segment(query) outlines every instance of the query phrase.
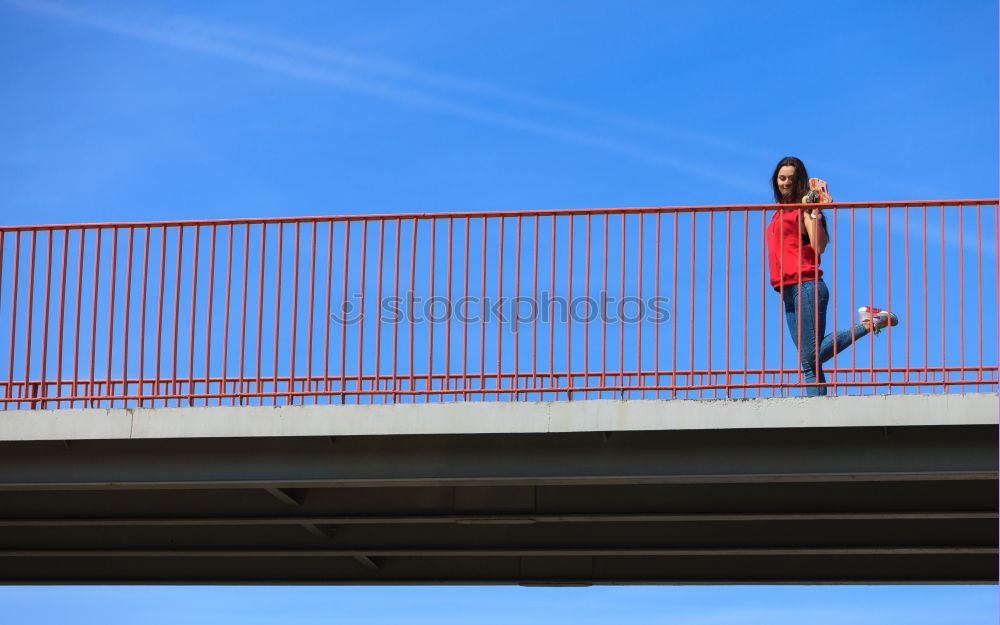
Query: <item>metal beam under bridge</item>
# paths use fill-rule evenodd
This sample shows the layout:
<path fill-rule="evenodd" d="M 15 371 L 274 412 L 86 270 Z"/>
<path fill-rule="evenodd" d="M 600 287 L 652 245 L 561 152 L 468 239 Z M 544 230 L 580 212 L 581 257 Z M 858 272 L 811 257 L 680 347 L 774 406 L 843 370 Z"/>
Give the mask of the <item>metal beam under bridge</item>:
<path fill-rule="evenodd" d="M 733 400 L 518 402 L 256 408 L 0 411 L 0 583 L 294 583 L 298 584 L 499 583 L 583 585 L 605 583 L 997 583 L 997 397 L 996 393 Z"/>

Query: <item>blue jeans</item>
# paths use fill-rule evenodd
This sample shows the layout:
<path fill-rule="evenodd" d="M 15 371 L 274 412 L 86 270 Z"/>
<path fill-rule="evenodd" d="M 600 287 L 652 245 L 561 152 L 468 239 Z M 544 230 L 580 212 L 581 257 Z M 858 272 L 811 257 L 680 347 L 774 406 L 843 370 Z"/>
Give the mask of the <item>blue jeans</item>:
<path fill-rule="evenodd" d="M 851 328 L 824 335 L 826 326 L 826 314 L 829 297 L 827 286 L 823 280 L 819 279 L 784 286 L 782 292 L 786 322 L 794 343 L 798 347 L 800 364 L 803 375 L 803 382 L 824 384 L 826 380 L 821 365 L 852 344 L 857 339 L 869 333 L 868 327 L 860 323 Z M 826 386 L 810 386 L 805 389 L 806 396 L 827 395 Z M 823 337 L 819 342 L 818 357 L 816 345 L 818 337 Z"/>

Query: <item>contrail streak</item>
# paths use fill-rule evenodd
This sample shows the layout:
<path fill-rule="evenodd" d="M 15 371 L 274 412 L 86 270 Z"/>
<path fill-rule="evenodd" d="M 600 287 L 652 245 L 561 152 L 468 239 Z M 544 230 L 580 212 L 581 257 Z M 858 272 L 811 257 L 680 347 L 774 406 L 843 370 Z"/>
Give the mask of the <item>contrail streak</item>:
<path fill-rule="evenodd" d="M 431 74 L 388 63 L 375 63 L 365 58 L 280 40 L 264 40 L 231 29 L 225 38 L 209 27 L 199 27 L 196 22 L 174 19 L 173 23 L 190 24 L 185 28 L 151 25 L 127 21 L 55 3 L 5 0 L 7 5 L 30 13 L 149 42 L 216 57 L 302 80 L 397 102 L 409 106 L 597 148 L 624 156 L 653 163 L 749 192 L 759 192 L 763 184 L 677 157 L 600 136 L 535 121 L 482 106 L 463 103 L 397 84 L 402 80 L 449 87 L 456 90 L 492 96 L 538 107 L 590 116 L 603 116 L 619 124 L 647 130 L 649 125 L 621 116 L 605 114 L 565 102 L 504 90 L 485 84 L 459 80 L 443 74 Z M 302 59 L 303 56 L 354 68 L 355 73 Z M 365 75 L 378 74 L 395 78 L 397 83 L 369 78 Z M 276 48 L 285 53 L 277 53 L 267 47 Z M 670 132 L 657 126 L 661 132 Z"/>

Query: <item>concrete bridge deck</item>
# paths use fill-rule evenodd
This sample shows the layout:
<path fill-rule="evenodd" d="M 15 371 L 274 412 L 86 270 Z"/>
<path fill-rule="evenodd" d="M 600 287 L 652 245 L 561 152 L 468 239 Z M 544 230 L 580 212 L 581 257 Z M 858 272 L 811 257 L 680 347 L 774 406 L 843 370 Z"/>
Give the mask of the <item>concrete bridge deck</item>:
<path fill-rule="evenodd" d="M 501 583 L 546 584 L 646 583 L 995 583 L 997 579 L 997 394 L 991 393 L 692 401 L 651 400 L 226 408 L 17 411 L 0 412 L 0 583 Z"/>

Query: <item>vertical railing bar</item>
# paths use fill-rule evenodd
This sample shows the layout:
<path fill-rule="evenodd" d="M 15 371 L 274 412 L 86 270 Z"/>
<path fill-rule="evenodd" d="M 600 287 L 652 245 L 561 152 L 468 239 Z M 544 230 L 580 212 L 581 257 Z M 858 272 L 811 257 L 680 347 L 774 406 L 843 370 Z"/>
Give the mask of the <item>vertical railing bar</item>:
<path fill-rule="evenodd" d="M 555 382 L 554 347 L 555 305 L 556 291 L 555 284 L 556 242 L 557 216 L 554 213 L 551 217 L 550 266 L 550 276 L 549 287 L 550 291 L 549 304 L 549 355 L 549 388 L 555 390 Z M 558 391 L 553 392 L 553 399 L 558 399 Z"/>
<path fill-rule="evenodd" d="M 385 243 L 384 236 L 385 219 L 379 219 L 378 241 L 379 239 L 378 253 L 377 284 L 376 315 L 375 358 L 374 384 L 375 386 L 374 390 L 380 390 L 381 386 L 381 343 L 382 327 L 381 323 L 382 317 L 383 264 Z M 374 402 L 375 398 L 374 394 L 369 396 L 370 402 Z M 382 403 L 385 403 L 383 396 Z"/>
<path fill-rule="evenodd" d="M 708 239 L 708 265 L 707 269 L 708 273 L 706 296 L 707 302 L 707 322 L 705 325 L 707 338 L 706 357 L 706 370 L 708 373 L 708 382 L 712 383 L 713 376 L 712 361 L 712 319 L 714 256 L 714 211 L 710 211 L 708 228 L 709 232 Z M 704 398 L 704 390 L 699 388 L 699 399 Z M 717 390 L 713 395 L 717 395 Z"/>
<path fill-rule="evenodd" d="M 76 290 L 77 294 L 76 303 L 76 316 L 74 334 L 73 363 L 73 376 L 72 389 L 70 394 L 74 399 L 78 394 L 79 376 L 80 344 L 80 328 L 82 313 L 82 299 L 84 254 L 85 250 L 87 229 L 81 229 L 77 267 L 77 283 Z M 0 235 L 0 261 L 2 261 L 3 255 L 2 247 L 3 237 Z M 69 407 L 74 407 L 75 402 L 71 401 Z M 90 339 L 93 341 L 93 334 Z"/>
<path fill-rule="evenodd" d="M 778 359 L 779 363 L 778 372 L 778 378 L 776 390 L 782 397 L 787 396 L 787 392 L 786 377 L 783 358 L 784 354 L 785 321 L 784 302 L 784 296 L 786 285 L 783 284 L 785 273 L 784 260 L 784 254 L 779 254 L 779 269 L 778 273 L 782 278 L 782 282 L 779 286 L 778 290 L 779 296 L 779 309 L 780 315 L 776 317 L 777 325 L 777 329 L 776 333 L 779 338 L 779 352 Z M 783 250 L 785 237 L 784 228 L 780 226 L 778 228 L 779 250 Z M 784 217 L 780 215 L 785 209 L 779 207 L 776 212 L 778 213 L 777 219 L 781 219 Z M 787 330 L 791 333 L 791 327 Z"/>
<path fill-rule="evenodd" d="M 922 308 L 924 320 L 923 326 L 924 330 L 923 342 L 924 368 L 922 376 L 925 382 L 928 381 L 929 372 L 928 347 L 928 334 L 927 334 L 929 322 L 928 313 L 929 309 L 927 299 L 928 290 L 927 271 L 927 204 L 923 204 L 923 235 L 922 239 L 923 247 L 923 308 Z M 922 389 L 918 385 L 918 393 Z"/>
<path fill-rule="evenodd" d="M 743 242 L 743 308 L 742 323 L 743 352 L 742 363 L 743 373 L 742 377 L 743 381 L 742 397 L 746 399 L 749 383 L 748 330 L 748 325 L 747 316 L 749 307 L 748 302 L 749 293 L 748 286 L 749 236 L 749 221 L 750 215 L 749 210 L 743 209 L 743 216 L 744 233 Z M 759 311 L 763 315 L 763 297 Z"/>
<path fill-rule="evenodd" d="M 6 233 L 0 232 L 0 293 L 2 293 L 2 283 L 4 259 L 4 252 L 6 236 Z M 3 396 L 5 398 L 11 396 L 11 389 L 9 383 L 5 389 Z M 9 402 L 1 401 L 4 409 L 9 409 L 10 407 Z M 8 344 L 11 358 L 13 354 L 13 344 Z M 0 308 L 2 308 L 2 301 L 0 301 Z M 14 236 L 17 237 L 18 235 L 15 231 Z"/>
<path fill-rule="evenodd" d="M 234 224 L 230 223 L 227 230 L 227 256 L 226 275 L 225 298 L 224 302 L 222 361 L 220 389 L 221 393 L 217 404 L 222 405 L 228 382 L 229 326 L 230 328 L 231 304 L 232 274 L 234 239 Z M 230 404 L 235 404 L 234 400 L 230 399 Z"/>
<path fill-rule="evenodd" d="M 111 375 L 112 365 L 113 342 L 114 312 L 116 289 L 116 276 L 118 244 L 118 235 L 119 229 L 114 226 L 112 241 L 112 256 L 110 268 L 110 295 L 108 321 L 108 330 L 107 334 L 108 342 L 107 350 L 106 385 L 106 395 L 111 397 L 114 393 Z M 114 404 L 113 400 L 109 400 L 108 408 L 113 408 Z"/>
<path fill-rule="evenodd" d="M 643 276 L 643 262 L 644 228 L 645 215 L 642 213 L 637 214 L 638 221 L 637 236 L 638 244 L 637 255 L 638 253 L 637 264 L 638 269 L 637 282 L 637 296 L 639 303 L 639 317 L 637 323 L 637 349 L 636 362 L 637 384 L 640 388 L 640 399 L 645 399 L 645 378 L 643 373 L 642 358 L 642 335 L 644 303 L 642 298 Z"/>
<path fill-rule="evenodd" d="M 59 322 L 57 334 L 57 376 L 55 397 L 62 398 L 63 376 L 63 345 L 66 308 L 66 277 L 68 265 L 68 252 L 70 233 L 69 228 L 63 228 L 62 257 L 60 279 L 59 302 Z M 62 402 L 57 399 L 56 408 L 62 408 Z M 2 262 L 2 250 L 0 250 L 0 262 Z"/>
<path fill-rule="evenodd" d="M 820 352 L 820 343 L 823 337 L 819 333 L 819 288 L 813 288 L 813 317 L 814 315 L 813 326 L 814 364 L 817 374 L 817 378 L 814 383 L 818 385 L 820 383 L 818 374 L 821 369 Z M 815 261 L 815 280 L 818 284 L 819 276 L 820 253 L 814 249 Z M 826 392 L 827 388 L 824 383 L 823 386 L 815 386 L 817 392 Z M 800 214 L 800 219 L 804 217 Z"/>
<path fill-rule="evenodd" d="M 314 340 L 313 342 L 315 317 L 314 313 L 315 301 L 317 238 L 318 220 L 313 219 L 311 224 L 310 261 L 310 269 L 308 285 L 309 291 L 308 318 L 306 372 L 304 379 L 304 390 L 312 390 L 314 379 Z M 312 403 L 319 404 L 318 397 L 312 396 Z M 302 394 L 302 403 L 306 404 L 306 395 Z"/>
<path fill-rule="evenodd" d="M 142 278 L 140 312 L 139 351 L 139 365 L 137 378 L 138 382 L 138 397 L 137 404 L 139 408 L 143 407 L 144 390 L 145 348 L 146 318 L 148 283 L 149 261 L 151 234 L 151 228 L 147 225 L 144 229 L 143 258 Z"/>
<path fill-rule="evenodd" d="M 725 372 L 725 393 L 728 399 L 731 394 L 730 353 L 730 284 L 731 262 L 731 225 L 732 211 L 726 211 L 726 249 L 725 272 Z"/>
<path fill-rule="evenodd" d="M 92 398 L 95 396 L 94 385 L 96 378 L 97 309 L 99 300 L 101 248 L 103 236 L 103 229 L 97 228 L 96 233 L 93 290 L 94 295 L 92 301 L 90 343 L 90 382 L 88 386 L 87 394 Z M 91 398 L 91 407 L 96 406 L 96 401 Z M 15 272 L 15 282 L 14 286 L 16 295 L 17 285 Z M 19 241 L 20 237 L 18 237 L 18 250 L 19 248 Z M 16 271 L 17 265 L 14 266 Z"/>
<path fill-rule="evenodd" d="M 941 353 L 942 381 L 946 383 L 942 385 L 942 392 L 948 392 L 947 380 L 949 379 L 947 367 L 946 336 L 947 327 L 946 320 L 946 308 L 945 304 L 946 290 L 945 249 L 945 207 L 942 203 L 940 207 L 941 223 L 941 267 L 940 271 L 941 279 L 940 303 L 941 315 Z"/>
<path fill-rule="evenodd" d="M 332 258 L 333 250 L 334 226 L 333 221 L 331 218 L 328 222 L 327 269 L 325 276 L 326 290 L 326 300 L 324 322 L 324 334 L 323 365 L 324 391 L 328 405 L 332 403 L 332 397 L 330 393 L 330 381 L 329 369 L 330 347 L 330 328 L 332 324 L 331 309 L 333 272 Z"/>
<path fill-rule="evenodd" d="M 243 231 L 244 237 L 241 300 L 241 315 L 239 347 L 239 390 L 237 399 L 242 406 L 246 400 L 244 393 L 247 384 L 245 368 L 246 362 L 246 330 L 248 298 L 250 245 L 250 232 L 252 227 L 251 223 L 245 223 Z M 261 228 L 262 234 L 265 227 L 262 224 Z"/>
<path fill-rule="evenodd" d="M 167 226 L 163 225 L 160 229 L 160 246 L 161 250 L 159 263 L 158 296 L 156 307 L 157 313 L 155 351 L 153 373 L 154 378 L 151 396 L 150 406 L 156 408 L 155 398 L 161 393 L 161 356 L 162 340 L 165 282 L 167 235 Z M 164 407 L 168 402 L 164 400 Z"/>
<path fill-rule="evenodd" d="M 470 274 L 470 218 L 466 216 L 465 221 L 464 246 L 464 255 L 463 259 L 464 269 L 464 281 L 462 305 L 463 306 L 462 327 L 463 331 L 462 346 L 462 386 L 463 392 L 462 399 L 467 400 L 472 399 L 468 393 L 469 385 L 469 372 L 467 364 L 468 356 L 468 328 L 469 324 L 468 309 L 469 276 Z"/>
<path fill-rule="evenodd" d="M 399 390 L 398 383 L 398 344 L 399 322 L 399 312 L 398 308 L 400 299 L 399 296 L 399 285 L 401 238 L 402 234 L 401 227 L 401 219 L 396 217 L 395 224 L 395 243 L 394 266 L 394 275 L 393 279 L 394 287 L 393 345 L 392 350 L 393 357 L 392 362 L 392 389 L 394 392 L 392 396 L 392 402 L 396 404 L 399 400 L 398 394 L 395 392 Z"/>
<path fill-rule="evenodd" d="M 205 329 L 205 406 L 210 405 L 211 383 L 211 339 L 213 320 L 213 305 L 215 296 L 214 285 L 218 226 L 211 226 L 210 251 L 209 269 Z M 221 394 L 224 390 L 223 386 L 220 390 L 219 406 L 221 404 Z"/>
<path fill-rule="evenodd" d="M 608 329 L 607 310 L 608 270 L 609 228 L 609 213 L 605 212 L 603 216 L 603 266 L 601 300 L 601 310 L 600 314 L 602 339 L 601 340 L 601 387 L 604 389 L 607 385 L 607 333 Z M 598 395 L 598 398 L 602 398 L 605 391 L 602 390 Z"/>
<path fill-rule="evenodd" d="M 292 262 L 293 275 L 292 296 L 292 309 L 291 332 L 289 350 L 289 372 L 287 389 L 289 393 L 286 397 L 287 405 L 294 405 L 296 397 L 295 392 L 295 361 L 296 357 L 299 290 L 300 286 L 299 273 L 301 246 L 301 222 L 291 224 L 294 230 L 294 240 Z M 305 399 L 303 395 L 302 399 L 304 404 Z"/>
<path fill-rule="evenodd" d="M 654 385 L 657 389 L 654 393 L 654 399 L 660 399 L 661 393 L 659 389 L 661 384 L 660 335 L 659 327 L 660 329 L 659 307 L 661 303 L 660 296 L 660 278 L 661 256 L 661 235 L 662 225 L 661 220 L 662 212 L 657 210 L 656 214 L 655 261 L 655 289 L 654 298 L 657 308 L 657 314 L 655 318 L 654 329 L 654 334 L 655 350 L 654 355 L 655 363 L 654 368 L 655 374 L 654 381 Z"/>
<path fill-rule="evenodd" d="M 195 393 L 194 374 L 194 341 L 196 330 L 197 289 L 199 270 L 200 244 L 200 226 L 194 226 L 194 236 L 191 277 L 191 303 L 189 327 L 188 364 L 188 406 L 194 406 L 193 394 Z"/>
<path fill-rule="evenodd" d="M 767 346 L 766 335 L 766 285 L 768 281 L 768 265 L 766 236 L 767 230 L 767 215 L 765 210 L 760 209 L 762 241 L 761 246 L 761 268 L 760 291 L 760 310 L 761 332 L 760 350 L 761 362 L 761 373 L 757 381 L 764 385 L 766 378 L 766 350 Z M 763 396 L 765 387 L 761 387 L 758 396 Z M 770 388 L 772 398 L 775 393 L 775 388 Z M 779 305 L 779 313 L 783 313 L 782 307 Z"/>
<path fill-rule="evenodd" d="M 911 376 L 911 360 L 910 353 L 911 333 L 910 329 L 912 325 L 911 288 L 910 290 L 911 267 L 909 257 L 909 240 L 910 234 L 909 205 L 908 203 L 904 210 L 904 258 L 905 278 L 904 282 L 905 288 L 905 308 L 908 319 L 905 325 L 906 338 L 904 379 L 908 386 L 903 391 L 908 393 Z"/>
<path fill-rule="evenodd" d="M 797 254 L 798 261 L 796 291 L 796 316 L 798 321 L 797 332 L 796 351 L 798 352 L 796 360 L 798 375 L 797 377 L 799 389 L 805 394 L 808 390 L 803 386 L 805 382 L 804 373 L 801 366 L 802 362 L 801 356 L 803 308 L 802 289 L 803 253 Z M 799 249 L 802 249 L 801 232 L 799 229 L 796 236 Z M 871 244 L 871 219 L 869 219 L 869 244 Z M 797 216 L 799 220 L 805 219 L 800 210 Z M 869 266 L 871 259 L 871 254 L 869 254 Z"/>
<path fill-rule="evenodd" d="M 33 398 L 37 398 L 38 384 L 30 382 L 31 342 L 33 319 L 33 307 L 35 250 L 38 231 L 32 231 L 32 242 L 30 251 L 31 255 L 31 261 L 29 267 L 29 303 L 27 311 L 27 330 L 25 352 L 26 367 L 25 368 L 25 379 L 23 385 L 24 398 L 32 397 L 32 401 L 28 405 L 30 410 L 37 407 L 37 401 Z M 45 337 L 43 335 L 43 354 L 44 350 Z"/>
<path fill-rule="evenodd" d="M 626 281 L 626 275 L 627 243 L 626 239 L 627 221 L 627 213 L 621 212 L 620 255 L 620 295 L 618 303 L 617 315 L 618 319 L 619 353 L 619 393 L 620 399 L 625 399 L 625 372 L 626 370 L 624 358 L 624 304 L 626 289 L 625 285 Z M 631 393 L 627 396 L 631 399 Z"/>
<path fill-rule="evenodd" d="M 434 317 L 433 306 L 435 294 L 436 226 L 437 219 L 432 217 L 431 224 L 429 262 L 429 304 L 426 309 L 428 313 L 427 375 L 426 390 L 424 397 L 425 402 L 431 402 L 431 391 L 433 388 L 433 357 L 434 335 Z"/>
<path fill-rule="evenodd" d="M 513 345 L 514 376 L 512 385 L 515 391 L 512 395 L 512 400 L 516 401 L 520 399 L 519 386 L 519 352 L 520 348 L 519 333 L 520 320 L 519 315 L 521 263 L 522 245 L 522 217 L 518 215 L 516 223 L 515 272 L 515 285 L 512 311 L 513 339 L 514 347 Z"/>
<path fill-rule="evenodd" d="M 452 292 L 453 288 L 452 277 L 453 255 L 454 221 L 453 217 L 447 218 L 448 226 L 447 262 L 446 279 L 446 315 L 445 338 L 445 374 L 443 382 L 445 390 L 451 390 L 451 378 L 452 374 L 451 363 L 451 329 L 453 321 L 452 314 Z M 443 402 L 446 396 L 442 394 L 441 398 Z"/>
<path fill-rule="evenodd" d="M 855 312 L 857 309 L 856 305 L 855 259 L 856 219 L 856 207 L 851 207 L 851 231 L 850 264 L 849 262 L 851 277 L 851 318 L 853 323 Z M 851 348 L 851 382 L 856 384 L 857 381 L 856 348 Z M 852 344 L 856 343 L 856 337 L 853 329 L 856 324 L 852 323 Z M 855 387 L 859 395 L 863 389 Z"/>
<path fill-rule="evenodd" d="M 690 356 L 690 375 L 688 379 L 688 385 L 692 385 L 695 368 L 694 351 L 695 290 L 696 278 L 695 270 L 696 264 L 696 250 L 695 246 L 696 228 L 696 213 L 691 213 L 691 242 L 690 246 L 691 256 L 691 267 L 690 288 L 691 290 L 689 300 L 690 305 L 689 330 Z M 685 398 L 690 398 L 690 391 L 685 391 Z"/>
<path fill-rule="evenodd" d="M 868 287 L 869 285 L 867 305 L 872 306 L 874 302 L 874 264 L 873 242 L 874 236 L 873 207 L 868 205 L 868 260 L 867 264 L 868 272 Z M 869 382 L 876 382 L 876 377 L 874 363 L 874 341 L 869 341 Z M 873 384 L 870 389 L 873 394 L 876 390 L 876 388 Z"/>
<path fill-rule="evenodd" d="M 265 401 L 262 391 L 262 355 L 263 333 L 263 313 L 266 239 L 267 229 L 267 224 L 261 224 L 261 236 L 259 254 L 259 268 L 257 298 L 258 309 L 257 316 L 256 358 L 255 362 L 256 374 L 254 392 L 258 399 L 258 405 L 263 406 Z M 280 263 L 277 271 L 280 273 Z M 278 305 L 276 301 L 275 305 L 276 309 Z"/>
<path fill-rule="evenodd" d="M 538 385 L 537 360 L 538 343 L 537 334 L 537 328 L 539 313 L 538 272 L 538 261 L 540 234 L 539 230 L 540 224 L 540 219 L 537 213 L 534 217 L 533 238 L 532 283 L 532 339 L 531 362 L 532 371 L 531 382 L 531 387 L 535 389 Z M 538 393 L 539 399 L 543 399 L 544 393 Z"/>
<path fill-rule="evenodd" d="M 891 249 L 891 209 L 886 207 L 886 286 L 887 290 L 886 295 L 886 309 L 890 311 L 893 310 L 892 300 L 891 279 L 891 262 L 892 258 Z M 886 388 L 887 394 L 892 394 L 892 383 L 893 378 L 892 361 L 892 328 L 891 324 L 887 328 L 887 337 L 886 341 L 887 345 L 887 380 L 889 383 Z"/>
<path fill-rule="evenodd" d="M 995 277 L 996 281 L 1000 282 L 1000 202 L 993 203 L 994 209 L 994 241 Z M 994 305 L 1000 308 L 1000 289 L 995 289 L 995 294 Z M 1000 383 L 1000 379 L 996 380 Z"/>
<path fill-rule="evenodd" d="M 480 399 L 485 401 L 486 397 L 485 388 L 486 381 L 485 374 L 485 322 L 487 314 L 486 303 L 486 260 L 487 238 L 487 230 L 488 218 L 484 216 L 482 220 L 481 247 L 481 277 L 480 288 L 481 292 L 480 303 L 480 342 L 479 346 L 480 360 L 480 391 Z"/>
<path fill-rule="evenodd" d="M 979 360 L 978 377 L 981 381 L 984 377 L 983 372 L 984 359 L 983 348 L 983 298 L 982 275 L 982 224 L 981 203 L 977 203 L 977 274 L 978 324 L 979 350 Z"/>
<path fill-rule="evenodd" d="M 958 273 L 959 281 L 959 323 L 960 333 L 959 340 L 960 364 L 962 368 L 960 373 L 962 378 L 965 378 L 965 369 L 966 365 L 965 356 L 965 344 L 964 321 L 965 317 L 964 298 L 964 230 L 963 207 L 960 203 L 958 207 L 959 236 L 958 255 L 959 269 Z"/>
<path fill-rule="evenodd" d="M 585 215 L 586 223 L 585 272 L 585 277 L 584 300 L 586 304 L 586 313 L 584 319 L 583 361 L 584 383 L 584 388 L 589 387 L 591 379 L 590 373 L 589 330 L 589 322 L 592 312 L 590 307 L 592 302 L 591 293 L 591 260 L 592 238 L 592 214 Z M 584 399 L 589 399 L 590 393 L 585 392 Z M 572 305 L 570 309 L 572 313 Z"/>
<path fill-rule="evenodd" d="M 122 328 L 123 336 L 122 363 L 122 385 L 123 407 L 128 408 L 129 385 L 128 366 L 128 354 L 130 330 L 131 310 L 132 305 L 131 298 L 132 274 L 134 250 L 135 229 L 130 226 L 127 230 L 128 234 L 128 241 L 126 266 L 125 295 L 123 303 L 123 324 Z"/>
<path fill-rule="evenodd" d="M 415 391 L 416 382 L 414 364 L 414 337 L 415 331 L 414 302 L 416 290 L 415 283 L 416 271 L 416 249 L 418 237 L 418 230 L 419 220 L 413 218 L 413 226 L 411 234 L 411 243 L 410 248 L 411 256 L 410 260 L 409 305 L 409 331 L 408 335 L 409 347 L 408 351 L 409 369 L 409 385 L 410 399 L 411 403 L 415 402 L 417 398 Z"/>
<path fill-rule="evenodd" d="M 42 399 L 40 404 L 43 409 L 48 405 L 45 399 L 48 395 L 47 372 L 47 356 L 49 345 L 49 318 L 51 294 L 52 253 L 55 231 L 50 229 L 46 233 L 46 269 L 44 286 L 43 323 L 42 327 L 41 354 L 40 394 Z"/>
<path fill-rule="evenodd" d="M 498 250 L 499 254 L 498 265 L 498 279 L 497 284 L 498 302 L 502 302 L 503 284 L 503 271 L 504 265 L 503 261 L 504 247 L 504 239 L 505 217 L 499 216 L 499 229 Z M 502 387 L 502 313 L 498 314 L 497 325 L 497 386 L 496 401 L 500 401 L 501 396 L 500 391 Z"/>
<path fill-rule="evenodd" d="M 346 329 L 347 321 L 346 316 L 347 310 L 346 305 L 348 301 L 348 279 L 349 265 L 350 235 L 351 226 L 352 222 L 349 220 L 345 222 L 344 241 L 343 272 L 342 281 L 343 285 L 340 320 L 341 331 L 340 354 L 341 352 L 340 369 L 341 376 L 340 385 L 340 396 L 341 404 L 346 404 L 347 397 L 346 392 Z"/>
<path fill-rule="evenodd" d="M 272 405 L 276 406 L 278 402 L 278 388 L 280 323 L 282 302 L 283 253 L 284 227 L 286 223 L 281 221 L 278 225 L 277 242 L 277 253 L 275 275 L 276 284 L 275 289 L 274 320 L 272 364 Z"/>
<path fill-rule="evenodd" d="M 679 230 L 679 222 L 680 212 L 674 212 L 673 217 L 673 245 L 672 270 L 673 274 L 672 295 L 672 328 L 671 349 L 672 353 L 671 376 L 671 399 L 676 399 L 678 386 L 677 383 L 677 299 L 678 277 L 678 252 Z"/>
<path fill-rule="evenodd" d="M 357 349 L 358 353 L 357 366 L 357 381 L 356 390 L 358 391 L 356 399 L 356 404 L 361 404 L 362 400 L 363 380 L 364 369 L 363 365 L 364 343 L 364 327 L 365 319 L 366 291 L 365 286 L 367 263 L 367 232 L 369 220 L 365 218 L 362 223 L 360 267 L 359 282 L 361 291 L 360 294 L 360 316 L 358 328 L 358 336 Z"/>
<path fill-rule="evenodd" d="M 17 342 L 17 305 L 18 283 L 20 279 L 21 267 L 21 232 L 14 231 L 14 272 L 13 284 L 10 290 L 10 352 L 7 364 L 7 388 L 6 397 L 14 399 L 14 352 Z M 21 408 L 20 403 L 14 403 L 15 408 Z M 0 234 L 0 239 L 6 238 Z M 4 405 L 10 406 L 9 402 Z M 0 256 L 0 261 L 4 257 Z"/>
<path fill-rule="evenodd" d="M 834 312 L 832 325 L 834 341 L 834 354 L 838 354 L 837 338 L 838 334 L 837 313 L 837 299 L 838 283 L 837 276 L 838 272 L 837 251 L 837 246 L 833 244 L 833 276 L 832 307 Z M 832 365 L 833 391 L 834 395 L 838 393 L 838 381 L 839 375 L 836 356 L 831 359 Z M 833 232 L 836 234 L 838 221 L 839 211 L 835 209 L 833 211 Z M 848 319 L 852 328 L 854 327 L 854 311 L 852 311 Z M 831 238 L 828 231 L 828 239 Z"/>
<path fill-rule="evenodd" d="M 573 283 L 574 241 L 574 225 L 575 217 L 572 215 L 568 215 L 569 229 L 567 263 L 567 292 L 566 299 L 567 303 L 566 312 L 566 352 L 567 392 L 567 400 L 572 400 L 573 375 L 572 370 L 571 350 L 572 342 L 571 336 L 572 324 L 572 310 L 573 294 L 572 289 Z"/>

